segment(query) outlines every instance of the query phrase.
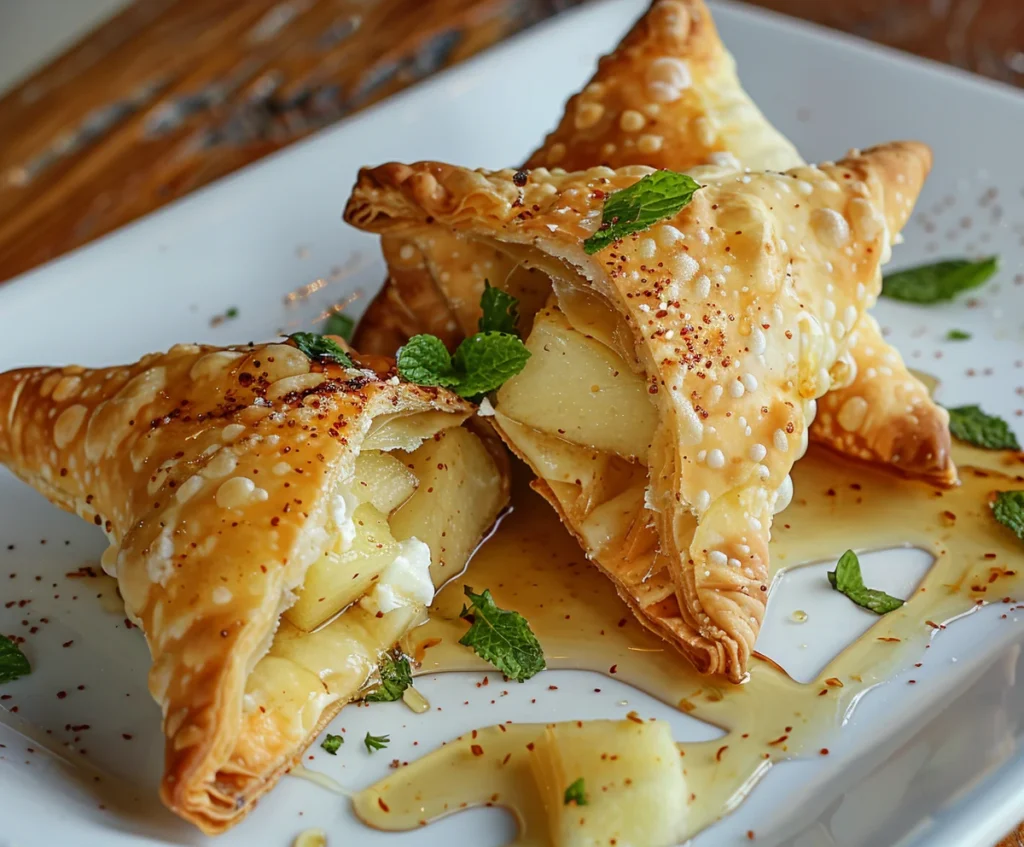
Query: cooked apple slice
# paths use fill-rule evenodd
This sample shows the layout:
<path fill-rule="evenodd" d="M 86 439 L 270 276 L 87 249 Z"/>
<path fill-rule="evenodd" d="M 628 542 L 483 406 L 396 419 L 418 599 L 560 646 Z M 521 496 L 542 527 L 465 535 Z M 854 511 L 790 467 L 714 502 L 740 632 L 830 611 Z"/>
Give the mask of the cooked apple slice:
<path fill-rule="evenodd" d="M 630 720 L 562 723 L 548 726 L 536 743 L 530 763 L 547 816 L 553 847 L 592 847 L 609 844 L 667 847 L 684 841 L 686 818 L 686 789 L 679 753 L 667 722 L 636 722 Z"/>
<path fill-rule="evenodd" d="M 382 513 L 388 515 L 408 499 L 416 489 L 418 482 L 416 477 L 395 454 L 364 450 L 357 456 L 355 466 L 355 478 L 351 486 L 352 494 L 362 503 L 369 503 Z"/>
<path fill-rule="evenodd" d="M 328 550 L 310 566 L 296 602 L 284 614 L 288 621 L 304 631 L 312 630 L 363 596 L 384 571 L 395 559 L 399 551 L 396 541 L 389 530 L 387 517 L 369 502 L 357 506 L 352 514 L 354 536 L 349 540 L 345 531 L 339 532 L 333 549 Z"/>
<path fill-rule="evenodd" d="M 462 571 L 480 538 L 493 521 L 493 516 L 507 497 L 504 480 L 492 456 L 479 437 L 461 428 L 449 430 L 429 440 L 408 456 L 408 465 L 419 481 L 417 490 L 390 518 L 392 536 L 400 540 L 415 538 L 427 544 L 431 552 L 431 577 L 435 586 L 439 586 Z"/>
<path fill-rule="evenodd" d="M 607 346 L 573 328 L 557 308 L 549 307 L 538 312 L 527 344 L 531 357 L 522 371 L 498 391 L 496 408 L 516 421 L 581 445 L 645 461 L 658 416 L 642 377 L 633 372 L 622 358 Z"/>

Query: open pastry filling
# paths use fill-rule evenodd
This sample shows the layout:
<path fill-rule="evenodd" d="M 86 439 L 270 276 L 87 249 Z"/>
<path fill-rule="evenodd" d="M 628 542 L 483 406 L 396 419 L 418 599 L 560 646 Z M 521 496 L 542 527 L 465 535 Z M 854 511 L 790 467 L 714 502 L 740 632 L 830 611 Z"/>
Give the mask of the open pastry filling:
<path fill-rule="evenodd" d="M 234 751 L 219 772 L 211 796 L 221 795 L 232 811 L 254 776 L 261 784 L 266 774 L 291 763 L 294 753 L 330 719 L 341 705 L 356 698 L 376 671 L 381 654 L 392 648 L 408 630 L 422 621 L 436 589 L 460 572 L 503 502 L 503 486 L 493 457 L 479 437 L 462 427 L 449 428 L 427 437 L 409 428 L 425 424 L 424 416 L 386 421 L 372 429 L 355 461 L 354 472 L 335 486 L 324 526 L 326 541 L 323 551 L 310 565 L 291 605 L 285 610 L 268 652 L 257 662 L 246 682 L 241 730 Z M 437 415 L 437 424 L 451 423 L 451 415 Z"/>
<path fill-rule="evenodd" d="M 550 501 L 598 565 L 617 584 L 624 599 L 650 623 L 676 619 L 680 613 L 667 557 L 661 555 L 657 517 L 649 480 L 648 455 L 656 438 L 659 412 L 634 346 L 634 333 L 620 313 L 591 291 L 572 269 L 527 248 L 510 247 L 523 265 L 534 268 L 534 286 L 547 282 L 550 294 L 543 309 L 520 319 L 529 329 L 526 345 L 532 355 L 522 372 L 505 383 L 496 396 L 494 419 L 500 435 L 517 455 L 528 463 L 538 478 L 533 487 Z M 713 471 L 725 463 L 718 451 L 695 451 L 694 460 Z M 777 514 L 789 504 L 793 485 L 787 475 L 778 489 L 774 509 Z M 807 450 L 807 428 L 801 432 L 797 459 Z M 813 420 L 815 403 L 805 402 L 808 423 Z M 836 363 L 833 378 L 838 376 L 844 363 Z"/>

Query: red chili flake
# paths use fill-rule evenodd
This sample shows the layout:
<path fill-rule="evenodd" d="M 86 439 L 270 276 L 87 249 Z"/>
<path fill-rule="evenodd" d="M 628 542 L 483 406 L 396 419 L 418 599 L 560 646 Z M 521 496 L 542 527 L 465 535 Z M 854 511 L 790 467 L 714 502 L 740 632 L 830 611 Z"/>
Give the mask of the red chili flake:
<path fill-rule="evenodd" d="M 786 741 L 790 735 L 785 734 L 772 741 L 768 742 L 768 746 L 776 746 L 780 745 Z"/>
<path fill-rule="evenodd" d="M 471 751 L 474 756 L 478 757 L 483 755 L 484 751 L 481 745 L 477 744 L 473 744 L 471 747 Z"/>
<path fill-rule="evenodd" d="M 616 674 L 617 672 L 617 664 L 610 666 L 609 673 L 612 674 Z"/>
<path fill-rule="evenodd" d="M 63 643 L 61 647 L 67 648 L 73 645 L 73 640 L 69 640 L 69 641 Z"/>
<path fill-rule="evenodd" d="M 755 840 L 755 834 L 753 830 L 748 830 L 746 834 L 748 839 L 752 841 Z"/>
<path fill-rule="evenodd" d="M 378 804 L 382 811 L 386 813 L 391 812 L 388 806 L 383 799 L 384 798 L 378 797 Z"/>
<path fill-rule="evenodd" d="M 638 724 L 642 724 L 643 720 L 636 711 L 630 711 L 626 716 L 627 719 Z"/>
<path fill-rule="evenodd" d="M 57 695 L 56 695 L 58 699 L 65 699 L 67 696 L 67 692 L 63 690 L 57 692 Z"/>
<path fill-rule="evenodd" d="M 728 745 L 723 745 L 717 750 L 715 758 L 716 758 L 716 761 L 721 761 L 721 758 L 724 752 L 728 749 Z"/>
<path fill-rule="evenodd" d="M 824 747 L 819 750 L 820 755 L 828 755 L 829 753 L 829 749 Z"/>
<path fill-rule="evenodd" d="M 125 740 L 132 740 L 133 736 L 132 734 L 128 733 L 122 733 L 122 738 Z"/>

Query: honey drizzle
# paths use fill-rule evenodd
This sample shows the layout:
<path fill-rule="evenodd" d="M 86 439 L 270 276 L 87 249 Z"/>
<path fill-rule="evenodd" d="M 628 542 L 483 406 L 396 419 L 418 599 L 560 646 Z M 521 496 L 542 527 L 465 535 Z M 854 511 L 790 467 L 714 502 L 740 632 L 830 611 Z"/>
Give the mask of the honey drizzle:
<path fill-rule="evenodd" d="M 988 503 L 994 490 L 1024 490 L 1021 455 L 988 452 L 956 445 L 962 485 L 948 492 L 892 476 L 815 448 L 793 470 L 796 496 L 790 507 L 776 519 L 771 548 L 774 575 L 802 565 L 837 559 L 847 548 L 866 550 L 916 545 L 932 554 L 936 562 L 903 607 L 882 617 L 806 684 L 794 681 L 770 660 L 755 657 L 744 685 L 699 675 L 673 650 L 637 623 L 606 579 L 588 564 L 551 509 L 518 480 L 514 492 L 516 509 L 474 559 L 468 573 L 445 588 L 434 601 L 429 622 L 412 633 L 406 652 L 421 659 L 420 674 L 490 668 L 457 642 L 466 628 L 459 618 L 465 585 L 490 588 L 499 606 L 521 611 L 543 644 L 549 668 L 587 669 L 612 676 L 727 732 L 715 741 L 680 743 L 688 786 L 694 793 L 687 816 L 692 836 L 737 806 L 775 761 L 816 753 L 824 736 L 835 729 L 867 690 L 889 678 L 938 628 L 983 604 L 1001 601 L 1019 591 L 1024 570 L 1024 549 L 1011 532 L 993 520 Z M 516 845 L 549 845 L 541 804 L 529 774 L 527 744 L 541 734 L 542 725 L 523 724 L 478 730 L 472 745 L 467 734 L 358 794 L 353 803 L 360 819 L 378 829 L 407 831 L 467 806 L 502 805 L 512 810 L 521 824 Z"/>

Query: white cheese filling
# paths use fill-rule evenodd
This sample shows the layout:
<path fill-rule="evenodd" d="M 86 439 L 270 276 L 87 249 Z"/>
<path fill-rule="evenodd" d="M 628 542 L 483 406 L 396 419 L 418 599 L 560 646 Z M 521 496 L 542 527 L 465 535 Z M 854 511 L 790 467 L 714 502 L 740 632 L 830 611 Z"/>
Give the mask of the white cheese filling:
<path fill-rule="evenodd" d="M 332 495 L 330 509 L 332 518 L 339 536 L 342 542 L 342 551 L 350 549 L 356 537 L 356 528 L 353 518 L 353 514 L 359 503 L 355 496 L 343 486 L 339 486 L 338 490 Z"/>
<path fill-rule="evenodd" d="M 360 602 L 361 607 L 372 613 L 380 612 L 385 614 L 399 608 L 414 605 L 428 606 L 433 601 L 434 587 L 430 573 L 431 554 L 428 545 L 414 537 L 399 543 L 399 551 L 394 559 L 383 571 L 374 586 Z"/>

